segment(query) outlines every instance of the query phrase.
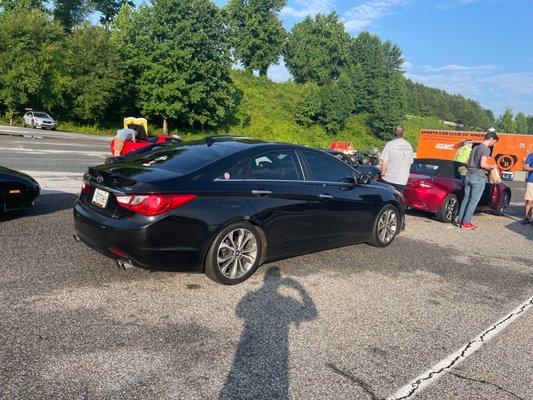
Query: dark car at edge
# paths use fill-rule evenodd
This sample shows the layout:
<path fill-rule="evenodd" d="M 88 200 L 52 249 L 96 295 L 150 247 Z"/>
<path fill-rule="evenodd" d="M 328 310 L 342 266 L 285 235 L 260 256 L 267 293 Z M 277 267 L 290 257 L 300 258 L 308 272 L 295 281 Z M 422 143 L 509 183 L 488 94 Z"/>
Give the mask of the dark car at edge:
<path fill-rule="evenodd" d="M 40 186 L 38 182 L 30 176 L 24 173 L 12 170 L 4 167 L 0 167 L 0 215 L 5 212 L 31 207 L 40 193 Z"/>
<path fill-rule="evenodd" d="M 155 145 L 147 151 L 90 169 L 85 174 L 80 196 L 74 208 L 74 221 L 77 239 L 124 265 L 160 270 L 174 270 L 203 272 L 218 283 L 233 284 L 244 281 L 263 263 L 316 251 L 364 242 L 380 247 L 389 246 L 405 222 L 403 197 L 389 186 L 374 181 L 332 156 L 321 151 L 288 144 L 262 142 L 244 138 L 218 137 L 203 141 L 166 145 Z"/>

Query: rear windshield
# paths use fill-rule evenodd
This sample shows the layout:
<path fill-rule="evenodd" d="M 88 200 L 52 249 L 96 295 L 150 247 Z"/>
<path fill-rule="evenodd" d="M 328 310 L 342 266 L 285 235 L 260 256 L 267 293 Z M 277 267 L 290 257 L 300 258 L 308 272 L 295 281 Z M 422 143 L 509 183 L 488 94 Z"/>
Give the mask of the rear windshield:
<path fill-rule="evenodd" d="M 417 162 L 415 161 L 411 166 L 410 173 L 420 174 L 434 176 L 438 174 L 439 169 L 438 165 Z"/>
<path fill-rule="evenodd" d="M 198 170 L 220 159 L 236 152 L 235 148 L 218 144 L 214 144 L 209 146 L 204 142 L 200 143 L 192 143 L 171 145 L 162 147 L 157 147 L 157 150 L 134 157 L 133 161 L 145 167 L 152 167 L 171 171 L 183 174 L 187 174 Z"/>
<path fill-rule="evenodd" d="M 34 112 L 34 116 L 36 117 L 45 118 L 50 118 L 48 114 L 41 112 Z"/>

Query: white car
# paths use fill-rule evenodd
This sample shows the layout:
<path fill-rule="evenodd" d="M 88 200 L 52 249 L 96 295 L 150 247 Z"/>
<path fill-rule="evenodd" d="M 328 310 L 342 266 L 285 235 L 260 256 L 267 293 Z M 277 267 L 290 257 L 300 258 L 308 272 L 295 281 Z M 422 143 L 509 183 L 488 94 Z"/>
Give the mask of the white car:
<path fill-rule="evenodd" d="M 33 128 L 39 128 L 43 129 L 45 128 L 53 130 L 57 129 L 56 128 L 56 121 L 51 117 L 47 113 L 38 111 L 29 111 L 24 114 L 23 119 L 23 127 L 30 126 Z"/>

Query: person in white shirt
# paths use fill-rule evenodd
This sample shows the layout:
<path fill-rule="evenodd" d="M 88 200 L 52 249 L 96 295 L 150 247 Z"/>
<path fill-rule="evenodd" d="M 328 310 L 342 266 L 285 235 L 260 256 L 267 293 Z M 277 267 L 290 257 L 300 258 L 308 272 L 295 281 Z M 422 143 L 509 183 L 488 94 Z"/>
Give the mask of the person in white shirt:
<path fill-rule="evenodd" d="M 403 138 L 404 132 L 403 128 L 397 125 L 394 129 L 394 133 L 395 139 L 388 142 L 386 144 L 381 155 L 381 177 L 382 181 L 394 187 L 403 194 L 406 185 L 409 178 L 410 167 L 414 159 L 414 153 L 411 145 Z"/>

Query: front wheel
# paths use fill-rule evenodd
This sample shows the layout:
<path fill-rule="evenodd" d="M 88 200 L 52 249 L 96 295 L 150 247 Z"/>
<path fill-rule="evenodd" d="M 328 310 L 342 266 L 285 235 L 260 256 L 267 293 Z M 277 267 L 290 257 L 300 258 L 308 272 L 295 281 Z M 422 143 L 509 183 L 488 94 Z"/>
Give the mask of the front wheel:
<path fill-rule="evenodd" d="M 459 205 L 457 196 L 453 194 L 448 194 L 436 213 L 436 218 L 440 221 L 446 223 L 451 223 L 456 217 L 458 213 Z"/>
<path fill-rule="evenodd" d="M 494 214 L 500 216 L 504 216 L 507 212 L 509 205 L 510 205 L 511 197 L 510 193 L 507 191 L 505 191 L 502 197 L 498 206 L 494 211 Z"/>
<path fill-rule="evenodd" d="M 262 243 L 256 228 L 252 225 L 246 222 L 238 222 L 229 225 L 217 234 L 211 245 L 206 258 L 205 265 L 205 272 L 208 277 L 218 283 L 228 285 L 232 285 L 240 283 L 248 279 L 255 271 L 259 265 L 262 255 Z"/>
<path fill-rule="evenodd" d="M 387 205 L 381 209 L 375 221 L 371 237 L 368 243 L 377 247 L 385 247 L 390 245 L 401 228 L 400 223 L 400 215 L 398 209 L 392 205 Z"/>

